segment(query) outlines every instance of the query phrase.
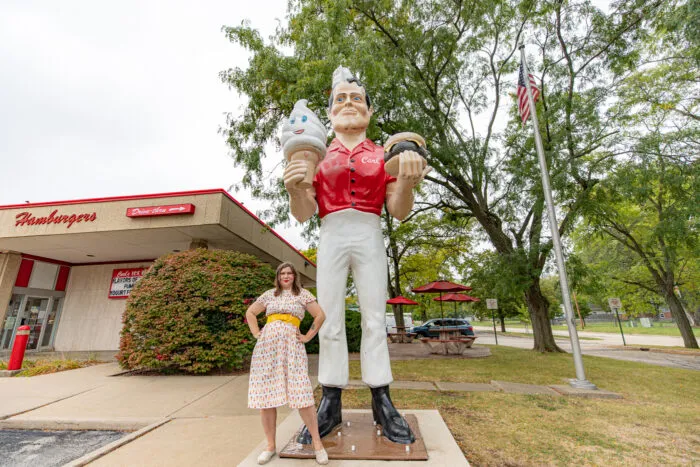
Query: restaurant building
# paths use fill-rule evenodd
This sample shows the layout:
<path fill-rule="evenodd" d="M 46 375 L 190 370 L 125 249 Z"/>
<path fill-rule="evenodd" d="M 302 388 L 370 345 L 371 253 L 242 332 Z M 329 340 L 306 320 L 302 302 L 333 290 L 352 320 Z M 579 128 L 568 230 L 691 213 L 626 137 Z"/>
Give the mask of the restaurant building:
<path fill-rule="evenodd" d="M 300 273 L 304 286 L 315 286 L 316 266 L 223 189 L 0 206 L 0 353 L 11 349 L 18 325 L 29 325 L 31 329 L 27 351 L 101 351 L 118 349 L 122 316 L 130 289 L 157 257 L 165 254 L 199 247 L 240 251 L 254 256 L 274 267 L 283 262 L 292 262 Z"/>

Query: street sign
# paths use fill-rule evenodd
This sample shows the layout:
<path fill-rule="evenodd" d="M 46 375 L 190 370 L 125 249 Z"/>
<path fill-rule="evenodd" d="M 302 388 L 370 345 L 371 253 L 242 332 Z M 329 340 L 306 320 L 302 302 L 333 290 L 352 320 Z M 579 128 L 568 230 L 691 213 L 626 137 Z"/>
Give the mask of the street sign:
<path fill-rule="evenodd" d="M 609 307 L 615 312 L 620 330 L 624 347 L 626 343 L 622 326 L 620 318 L 618 312 L 622 307 L 621 300 L 618 298 L 609 298 L 608 301 Z"/>
<path fill-rule="evenodd" d="M 487 309 L 491 310 L 496 309 L 498 309 L 497 300 L 498 299 L 486 299 Z"/>

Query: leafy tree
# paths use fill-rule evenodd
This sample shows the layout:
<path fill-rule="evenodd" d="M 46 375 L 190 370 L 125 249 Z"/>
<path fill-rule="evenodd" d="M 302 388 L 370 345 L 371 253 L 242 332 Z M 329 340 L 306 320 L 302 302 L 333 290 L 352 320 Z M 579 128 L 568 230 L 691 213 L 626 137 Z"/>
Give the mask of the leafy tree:
<path fill-rule="evenodd" d="M 608 299 L 612 297 L 621 297 L 624 313 L 630 316 L 654 315 L 658 313 L 657 306 L 663 302 L 663 296 L 659 294 L 647 270 L 636 255 L 619 242 L 610 241 L 607 236 L 593 235 L 589 225 L 581 225 L 573 235 L 577 246 L 578 255 L 597 279 L 599 284 L 594 290 L 583 292 L 582 299 L 592 303 L 604 309 L 609 309 Z M 644 284 L 644 288 L 637 285 Z"/>
<path fill-rule="evenodd" d="M 402 2 L 358 0 L 292 0 L 288 20 L 268 45 L 249 25 L 226 28 L 229 39 L 252 52 L 248 69 L 234 68 L 222 73 L 223 81 L 250 98 L 241 118 L 229 118 L 226 134 L 236 162 L 247 170 L 243 182 L 255 195 L 272 201 L 271 216 L 276 221 L 288 221 L 287 202 L 279 180 L 266 181 L 262 168 L 264 143 L 275 140 L 278 123 L 300 97 L 309 99 L 311 108 L 324 109 L 332 70 L 343 62 L 358 72 L 372 94 L 375 113 L 367 135 L 377 141 L 399 131 L 414 131 L 426 137 L 431 155 L 433 206 L 459 216 L 476 219 L 498 254 L 520 264 L 525 298 L 535 334 L 535 350 L 558 351 L 548 319 L 548 304 L 540 289 L 539 278 L 553 246 L 546 233 L 543 196 L 532 143 L 513 119 L 503 141 L 495 125 L 508 91 L 515 87 L 512 76 L 518 65 L 517 47 L 527 37 L 538 44 L 541 65 L 532 67 L 542 88 L 542 102 L 539 107 L 548 160 L 562 216 L 559 233 L 566 234 L 606 167 L 610 154 L 601 150 L 616 133 L 602 114 L 622 72 L 634 64 L 636 30 L 661 2 L 621 1 L 612 15 L 606 15 L 586 1 L 464 1 Z"/>
<path fill-rule="evenodd" d="M 438 217 L 434 214 L 426 214 L 419 210 L 402 223 L 398 222 L 385 212 L 383 218 L 384 225 L 388 240 L 387 245 L 387 254 L 389 261 L 389 279 L 388 284 L 390 297 L 407 294 L 410 290 L 403 287 L 404 282 L 402 278 L 406 276 L 411 269 L 404 270 L 402 260 L 414 254 L 421 254 L 443 258 L 446 266 L 457 264 L 469 247 L 469 239 L 465 234 L 466 228 L 463 220 L 451 220 L 445 215 Z M 403 307 L 399 305 L 394 305 L 393 309 L 397 326 L 404 326 L 403 313 Z M 422 276 L 432 277 L 428 282 L 440 279 L 439 272 L 445 268 L 431 269 L 423 272 Z M 412 267 L 422 263 L 414 262 Z"/>
<path fill-rule="evenodd" d="M 481 301 L 474 304 L 474 308 L 479 316 L 490 318 L 492 311 L 486 309 L 486 298 L 494 298 L 498 299 L 498 308 L 495 312 L 495 316 L 499 319 L 502 332 L 506 332 L 505 323 L 505 318 L 520 317 L 522 308 L 525 304 L 523 292 L 528 284 L 518 281 L 524 276 L 516 270 L 521 262 L 508 262 L 504 256 L 490 250 L 471 255 L 466 264 L 462 275 L 469 278 L 469 283 L 474 289 L 473 295 L 479 297 Z"/>
<path fill-rule="evenodd" d="M 674 161 L 667 157 L 670 151 L 675 152 L 673 141 L 669 141 L 670 134 L 657 133 L 641 137 L 636 155 L 629 162 L 618 167 L 613 175 L 596 191 L 597 207 L 590 215 L 592 235 L 604 235 L 618 242 L 634 254 L 637 267 L 646 269 L 647 276 L 644 281 L 627 274 L 621 281 L 662 295 L 668 306 L 680 330 L 686 347 L 697 348 L 697 342 L 682 304 L 673 288 L 682 280 L 681 273 L 689 262 L 697 261 L 699 251 L 698 242 L 697 206 L 700 205 L 698 176 L 699 172 L 697 164 L 689 161 Z"/>
<path fill-rule="evenodd" d="M 680 331 L 686 347 L 699 348 L 682 303 L 675 290 L 688 264 L 697 262 L 699 252 L 697 208 L 700 204 L 699 166 L 697 156 L 700 151 L 700 92 L 698 86 L 700 71 L 697 12 L 690 12 L 689 6 L 698 2 L 673 2 L 665 3 L 648 27 L 656 34 L 646 36 L 645 47 L 640 50 L 642 67 L 622 85 L 616 107 L 623 116 L 620 120 L 629 154 L 614 169 L 612 174 L 596 189 L 589 219 L 592 229 L 618 242 L 634 254 L 638 267 L 646 269 L 646 280 L 625 277 L 622 281 L 663 296 Z"/>

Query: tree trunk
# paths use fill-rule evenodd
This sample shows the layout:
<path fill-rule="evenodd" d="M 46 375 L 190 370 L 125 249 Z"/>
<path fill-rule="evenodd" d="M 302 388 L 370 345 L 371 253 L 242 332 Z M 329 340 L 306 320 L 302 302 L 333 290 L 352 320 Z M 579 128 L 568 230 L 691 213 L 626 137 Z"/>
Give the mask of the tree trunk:
<path fill-rule="evenodd" d="M 666 302 L 670 309 L 671 314 L 679 329 L 686 348 L 699 348 L 697 341 L 687 316 L 678 297 L 674 294 L 673 287 L 664 287 L 664 297 Z"/>
<path fill-rule="evenodd" d="M 505 322 L 505 318 L 504 314 L 499 312 L 499 318 L 502 332 L 505 333 L 506 331 Z"/>
<path fill-rule="evenodd" d="M 541 352 L 564 352 L 556 344 L 553 336 L 549 319 L 548 310 L 549 304 L 540 289 L 539 278 L 535 278 L 530 286 L 525 292 L 525 299 L 527 304 L 534 335 L 534 350 Z"/>

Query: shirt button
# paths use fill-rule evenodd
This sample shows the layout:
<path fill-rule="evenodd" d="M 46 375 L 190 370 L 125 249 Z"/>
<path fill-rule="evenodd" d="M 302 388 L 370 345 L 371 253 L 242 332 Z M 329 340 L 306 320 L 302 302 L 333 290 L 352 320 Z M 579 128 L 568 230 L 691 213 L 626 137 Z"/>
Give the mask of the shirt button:
<path fill-rule="evenodd" d="M 351 183 L 355 183 L 356 181 L 353 177 L 350 181 Z"/>
<path fill-rule="evenodd" d="M 353 158 L 349 160 L 351 161 L 349 162 L 354 163 L 355 161 L 355 159 Z"/>
<path fill-rule="evenodd" d="M 354 203 L 353 201 L 351 204 L 352 207 L 355 207 L 356 205 L 355 201 Z"/>
<path fill-rule="evenodd" d="M 351 192 L 351 195 L 355 195 L 355 191 L 353 189 Z"/>
<path fill-rule="evenodd" d="M 351 168 L 350 169 L 351 172 L 355 172 L 356 169 L 353 167 Z"/>

